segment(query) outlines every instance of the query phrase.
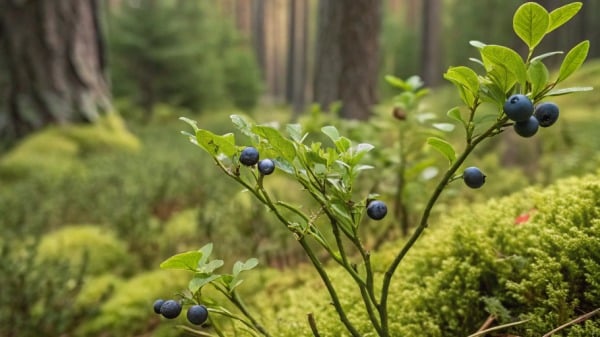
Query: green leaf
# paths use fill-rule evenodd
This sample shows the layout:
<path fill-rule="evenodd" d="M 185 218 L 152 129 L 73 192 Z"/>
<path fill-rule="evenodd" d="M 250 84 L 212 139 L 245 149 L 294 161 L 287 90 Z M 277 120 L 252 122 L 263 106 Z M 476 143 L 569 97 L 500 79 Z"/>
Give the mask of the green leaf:
<path fill-rule="evenodd" d="M 569 88 L 559 89 L 548 92 L 545 96 L 557 96 L 578 92 L 584 92 L 593 90 L 593 87 L 571 87 Z"/>
<path fill-rule="evenodd" d="M 229 116 L 232 122 L 244 135 L 249 136 L 253 138 L 255 137 L 254 133 L 252 131 L 252 123 L 250 122 L 245 118 L 239 115 L 233 115 Z"/>
<path fill-rule="evenodd" d="M 244 271 L 250 270 L 254 268 L 259 264 L 258 259 L 254 258 L 249 258 L 246 262 L 236 261 L 236 262 L 233 267 L 233 273 L 234 277 Z"/>
<path fill-rule="evenodd" d="M 548 27 L 546 33 L 548 33 L 563 25 L 576 15 L 582 7 L 584 5 L 580 2 L 573 2 L 558 8 L 550 12 L 550 22 Z"/>
<path fill-rule="evenodd" d="M 188 289 L 193 293 L 197 292 L 200 289 L 205 285 L 221 277 L 221 275 L 215 275 L 203 273 L 197 273 L 190 281 L 188 285 Z"/>
<path fill-rule="evenodd" d="M 459 107 L 453 107 L 447 112 L 447 116 L 465 125 L 465 122 L 462 117 Z"/>
<path fill-rule="evenodd" d="M 205 264 L 200 264 L 197 271 L 209 274 L 213 273 L 214 271 L 224 265 L 224 261 L 222 260 L 213 260 Z"/>
<path fill-rule="evenodd" d="M 450 144 L 446 141 L 440 138 L 436 137 L 430 137 L 427 139 L 427 143 L 447 158 L 451 165 L 456 159 L 456 153 L 454 149 L 451 144 Z"/>
<path fill-rule="evenodd" d="M 209 131 L 204 129 L 200 129 L 196 131 L 196 138 L 198 145 L 214 157 L 220 154 L 223 154 L 229 157 L 233 156 L 236 152 L 236 149 L 234 135 L 230 133 L 222 136 L 216 135 Z"/>
<path fill-rule="evenodd" d="M 501 96 L 505 99 L 505 94 L 510 91 L 517 81 L 517 79 L 513 72 L 506 67 L 505 65 L 501 64 L 496 64 L 489 72 L 488 70 L 487 76 L 492 82 L 501 92 Z"/>
<path fill-rule="evenodd" d="M 450 132 L 454 130 L 455 126 L 454 124 L 448 123 L 433 123 L 432 126 L 437 129 L 446 132 Z"/>
<path fill-rule="evenodd" d="M 302 133 L 302 128 L 300 124 L 289 124 L 286 126 L 286 130 L 290 137 L 290 138 L 296 142 L 301 143 L 303 140 L 304 136 Z"/>
<path fill-rule="evenodd" d="M 321 131 L 326 135 L 335 143 L 340 137 L 339 133 L 336 127 L 334 126 L 329 125 L 321 128 Z"/>
<path fill-rule="evenodd" d="M 558 78 L 556 82 L 557 83 L 561 82 L 572 74 L 581 67 L 587 57 L 589 50 L 590 45 L 589 40 L 585 40 L 578 44 L 569 51 L 565 57 L 560 67 Z"/>
<path fill-rule="evenodd" d="M 200 251 L 189 251 L 172 256 L 160 264 L 160 268 L 165 269 L 180 269 L 187 270 L 196 271 L 200 260 L 204 254 Z"/>
<path fill-rule="evenodd" d="M 535 57 L 530 60 L 530 63 L 537 61 L 540 61 L 548 57 L 560 54 L 561 54 L 565 53 L 561 51 L 553 51 L 555 52 L 550 52 L 539 55 Z"/>
<path fill-rule="evenodd" d="M 482 57 L 487 70 L 489 71 L 500 66 L 506 67 L 510 71 L 513 73 L 518 83 L 524 84 L 527 79 L 526 67 L 522 57 L 513 50 L 504 46 L 494 45 L 488 45 L 481 49 Z"/>
<path fill-rule="evenodd" d="M 188 118 L 184 117 L 180 117 L 179 119 L 190 125 L 193 128 L 194 132 L 198 131 L 199 129 L 197 125 L 197 122 Z"/>
<path fill-rule="evenodd" d="M 444 74 L 444 78 L 453 83 L 459 90 L 461 98 L 466 105 L 470 107 L 473 107 L 478 96 L 479 86 L 479 82 L 477 74 L 471 69 L 462 65 L 457 67 L 450 67 L 446 73 Z"/>
<path fill-rule="evenodd" d="M 525 43 L 529 48 L 531 50 L 537 46 L 546 34 L 550 23 L 550 16 L 544 7 L 534 2 L 527 2 L 519 7 L 515 13 L 513 19 L 513 28 L 515 32 Z"/>
<path fill-rule="evenodd" d="M 545 89 L 549 78 L 549 71 L 543 63 L 539 61 L 535 61 L 530 64 L 528 71 L 529 82 L 531 83 L 531 88 L 532 96 L 535 97 L 543 90 Z"/>
<path fill-rule="evenodd" d="M 345 137 L 339 137 L 335 142 L 336 147 L 339 152 L 341 153 L 345 152 L 349 149 L 351 148 L 352 144 L 351 140 Z"/>
<path fill-rule="evenodd" d="M 296 150 L 294 144 L 289 140 L 284 137 L 278 130 L 274 128 L 269 126 L 265 126 L 257 125 L 252 128 L 253 132 L 267 140 L 272 147 L 276 151 L 285 159 L 291 162 L 296 156 Z"/>
<path fill-rule="evenodd" d="M 387 82 L 392 86 L 406 91 L 410 91 L 411 90 L 411 86 L 400 78 L 390 75 L 386 75 L 385 78 L 386 82 Z"/>

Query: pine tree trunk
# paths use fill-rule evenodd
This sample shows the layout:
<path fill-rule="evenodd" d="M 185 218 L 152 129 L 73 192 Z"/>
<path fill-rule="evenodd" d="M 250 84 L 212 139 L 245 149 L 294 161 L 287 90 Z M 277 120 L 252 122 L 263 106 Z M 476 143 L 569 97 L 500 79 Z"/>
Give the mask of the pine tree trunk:
<path fill-rule="evenodd" d="M 325 111 L 331 103 L 339 100 L 342 104 L 341 111 L 341 117 L 356 119 L 367 119 L 370 113 L 371 106 L 377 102 L 376 94 L 379 57 L 379 46 L 378 42 L 381 20 L 381 0 L 356 0 L 350 1 L 328 0 L 321 0 L 319 6 L 318 42 L 317 47 L 314 86 L 314 99 Z"/>
<path fill-rule="evenodd" d="M 110 99 L 107 81 L 104 73 L 105 67 L 104 43 L 99 25 L 99 8 L 96 0 L 72 0 L 50 1 L 41 0 L 21 1 L 0 0 L 0 29 L 3 33 L 2 38 L 1 52 L 9 71 L 9 88 L 2 95 L 0 110 L 0 137 L 9 141 L 16 139 L 49 124 L 63 124 L 85 122 L 94 122 L 102 114 L 110 111 Z"/>
<path fill-rule="evenodd" d="M 421 41 L 422 51 L 421 76 L 427 86 L 437 86 L 441 81 L 442 48 L 441 42 L 442 0 L 429 0 L 424 2 L 423 6 L 422 35 Z"/>

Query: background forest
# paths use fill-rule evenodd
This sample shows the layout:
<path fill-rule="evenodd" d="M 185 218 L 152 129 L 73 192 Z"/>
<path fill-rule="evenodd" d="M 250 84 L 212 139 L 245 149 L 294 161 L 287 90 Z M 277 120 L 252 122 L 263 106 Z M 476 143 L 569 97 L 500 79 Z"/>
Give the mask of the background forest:
<path fill-rule="evenodd" d="M 379 171 L 366 173 L 361 191 L 376 191 L 387 201 L 393 214 L 383 222 L 363 227 L 366 242 L 385 251 L 375 258 L 389 261 L 388 250 L 404 240 L 425 201 L 424 192 L 431 187 L 445 159 L 423 147 L 427 136 L 421 126 L 435 122 L 448 122 L 445 111 L 458 104 L 458 97 L 442 76 L 447 67 L 469 63 L 479 52 L 468 44 L 472 40 L 504 45 L 526 54 L 527 49 L 512 31 L 512 14 L 523 1 L 509 0 L 344 0 L 65 0 L 61 2 L 0 0 L 0 336 L 186 336 L 186 332 L 154 315 L 150 306 L 155 298 L 171 296 L 187 283 L 186 276 L 158 270 L 159 263 L 169 256 L 214 242 L 214 254 L 230 266 L 235 259 L 259 258 L 260 266 L 241 288 L 280 336 L 308 335 L 304 316 L 313 309 L 327 312 L 326 298 L 295 241 L 268 211 L 219 174 L 210 158 L 193 147 L 179 131 L 187 128 L 177 117 L 186 116 L 218 134 L 231 132 L 230 114 L 239 114 L 273 126 L 298 121 L 310 132 L 330 123 L 353 139 L 374 144 L 377 150 L 368 159 Z M 442 230 L 433 231 L 417 256 L 431 257 L 431 268 L 451 269 L 435 264 L 440 255 L 477 256 L 485 245 L 459 227 L 486 218 L 482 205 L 531 187 L 542 188 L 559 179 L 571 177 L 574 186 L 585 186 L 585 179 L 600 180 L 599 97 L 594 91 L 555 99 L 562 107 L 560 125 L 526 141 L 509 132 L 478 150 L 472 159 L 489 177 L 484 189 L 476 192 L 452 185 L 433 214 Z M 540 53 L 556 50 L 567 51 L 583 39 L 591 42 L 587 63 L 569 82 L 600 88 L 600 1 L 585 0 L 582 11 L 562 29 L 552 33 L 538 49 Z M 443 332 L 466 336 L 490 314 L 512 316 L 494 297 L 476 302 L 469 322 L 462 322 L 459 314 L 408 318 L 405 325 L 428 336 L 441 336 Z M 405 79 L 417 75 L 431 91 L 411 112 L 393 109 L 399 91 L 384 80 L 387 74 Z M 275 194 L 303 203 L 301 194 L 282 173 L 270 177 Z M 599 273 L 598 236 L 578 251 L 587 269 Z M 600 333 L 598 316 L 585 323 L 588 330 L 573 329 L 563 336 L 584 336 L 587 330 Z M 462 296 L 459 288 L 446 297 L 424 297 L 440 308 Z M 322 319 L 323 330 L 339 334 L 334 320 Z M 560 0 L 535 1 L 550 10 L 564 4 Z M 416 261 L 411 270 L 418 276 L 428 269 Z M 512 232 L 514 218 L 523 215 L 516 207 L 506 228 Z M 398 154 L 398 139 L 406 139 L 407 153 Z M 476 203 L 475 220 L 461 218 Z M 597 230 L 597 203 L 589 208 Z M 458 249 L 461 240 L 473 244 L 473 249 Z M 596 287 L 587 294 L 594 301 L 600 298 Z M 406 168 L 405 182 L 397 175 L 398 167 Z M 440 292 L 449 273 L 437 278 Z M 451 130 L 447 138 L 457 140 L 462 136 Z M 474 269 L 462 269 L 465 282 Z M 283 314 L 302 317 L 295 321 L 282 318 Z M 426 306 L 422 300 L 412 302 L 417 309 Z M 556 68 L 562 59 L 558 57 L 549 63 Z M 410 283 L 416 275 L 402 276 Z M 422 290 L 403 289 L 413 295 Z M 507 239 L 506 245 L 522 245 Z M 507 272 L 499 267 L 491 273 Z M 567 320 L 568 313 L 555 319 Z M 496 233 L 493 224 L 486 231 Z"/>

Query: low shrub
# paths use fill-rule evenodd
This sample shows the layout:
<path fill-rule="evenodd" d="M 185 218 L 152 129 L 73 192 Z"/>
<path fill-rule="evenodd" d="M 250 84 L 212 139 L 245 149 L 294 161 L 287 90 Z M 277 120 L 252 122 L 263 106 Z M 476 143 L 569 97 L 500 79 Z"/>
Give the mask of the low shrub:
<path fill-rule="evenodd" d="M 403 262 L 404 273 L 397 276 L 390 293 L 391 331 L 395 336 L 466 336 L 475 332 L 492 315 L 496 325 L 524 319 L 528 322 L 501 331 L 514 335 L 526 337 L 540 336 L 559 326 L 596 309 L 600 300 L 600 269 L 597 264 L 600 259 L 600 175 L 588 175 L 583 177 L 565 179 L 545 189 L 530 188 L 505 198 L 491 200 L 485 203 L 460 207 L 443 218 L 439 225 L 428 232 Z M 276 336 L 311 335 L 306 320 L 306 313 L 313 312 L 318 326 L 323 335 L 341 335 L 343 331 L 332 308 L 329 304 L 324 287 L 318 280 L 298 280 L 299 286 L 293 285 L 295 281 L 283 276 L 271 279 L 255 299 L 270 327 L 278 327 Z M 360 299 L 350 280 L 339 271 L 331 269 L 332 279 L 342 283 L 340 297 L 350 312 L 350 317 L 357 318 L 359 311 L 351 309 Z M 599 335 L 600 329 L 597 318 L 565 329 L 560 333 L 567 337 Z M 374 265 L 384 266 L 392 259 L 399 244 L 395 244 L 373 258 Z M 361 331 L 369 331 L 370 325 L 365 318 L 358 327 Z M 272 289 L 276 289 L 277 296 L 273 296 Z"/>

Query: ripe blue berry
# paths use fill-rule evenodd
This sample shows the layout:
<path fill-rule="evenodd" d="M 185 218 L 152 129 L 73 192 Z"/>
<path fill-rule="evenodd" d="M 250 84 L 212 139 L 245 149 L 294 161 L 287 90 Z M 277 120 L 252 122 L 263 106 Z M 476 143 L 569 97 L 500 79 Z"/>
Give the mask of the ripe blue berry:
<path fill-rule="evenodd" d="M 187 318 L 189 322 L 196 325 L 200 325 L 207 321 L 208 316 L 208 312 L 207 308 L 203 305 L 193 305 L 188 309 L 187 314 Z"/>
<path fill-rule="evenodd" d="M 465 183 L 468 187 L 476 189 L 476 188 L 480 188 L 485 182 L 485 180 L 486 176 L 482 173 L 480 169 L 476 167 L 469 167 L 464 170 L 463 175 L 463 179 Z"/>
<path fill-rule="evenodd" d="M 369 203 L 367 207 L 367 215 L 372 219 L 376 220 L 380 220 L 384 218 L 386 216 L 387 212 L 387 207 L 385 203 L 381 201 L 377 200 L 374 200 Z"/>
<path fill-rule="evenodd" d="M 534 114 L 535 118 L 539 121 L 539 126 L 544 127 L 548 127 L 554 124 L 557 120 L 559 116 L 559 109 L 557 105 L 551 102 L 547 102 L 538 105 L 535 109 Z"/>
<path fill-rule="evenodd" d="M 161 313 L 160 309 L 162 305 L 163 305 L 165 301 L 162 299 L 158 299 L 154 302 L 153 307 L 153 309 L 156 314 L 160 314 Z"/>
<path fill-rule="evenodd" d="M 539 125 L 538 119 L 532 116 L 526 121 L 520 122 L 516 122 L 513 127 L 516 133 L 521 136 L 524 137 L 530 137 L 532 136 L 538 131 Z"/>
<path fill-rule="evenodd" d="M 182 306 L 181 305 L 178 301 L 172 300 L 168 300 L 164 302 L 160 308 L 160 312 L 165 318 L 172 319 L 176 318 L 180 314 L 182 310 Z"/>
<path fill-rule="evenodd" d="M 241 153 L 239 161 L 244 165 L 248 166 L 252 166 L 256 164 L 259 160 L 259 153 L 257 149 L 253 147 L 246 147 Z"/>
<path fill-rule="evenodd" d="M 258 162 L 258 169 L 261 174 L 265 175 L 269 175 L 274 172 L 275 168 L 275 166 L 274 162 L 270 159 L 263 159 Z"/>
<path fill-rule="evenodd" d="M 526 121 L 532 116 L 534 109 L 533 103 L 531 101 L 527 96 L 520 94 L 516 94 L 509 97 L 506 101 L 503 108 L 505 113 L 509 119 L 518 122 L 522 121 Z"/>

